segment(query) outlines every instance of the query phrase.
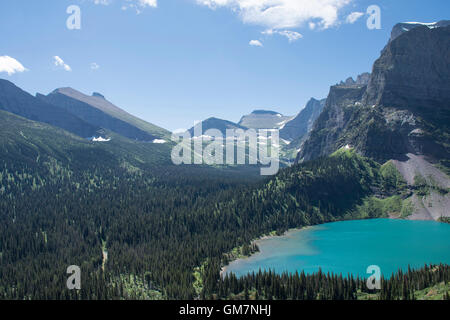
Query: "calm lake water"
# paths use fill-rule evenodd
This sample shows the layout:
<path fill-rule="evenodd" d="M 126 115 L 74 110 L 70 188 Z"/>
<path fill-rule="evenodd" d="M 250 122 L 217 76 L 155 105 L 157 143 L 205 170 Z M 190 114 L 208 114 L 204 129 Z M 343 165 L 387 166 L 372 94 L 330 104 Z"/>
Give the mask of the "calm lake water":
<path fill-rule="evenodd" d="M 227 273 L 232 272 L 238 276 L 244 275 L 250 272 L 261 270 L 274 270 L 279 273 L 286 271 L 292 272 L 304 270 L 306 274 L 316 272 L 320 269 L 325 272 L 370 276 L 366 271 L 367 267 L 371 265 L 378 265 L 383 275 L 388 277 L 399 269 L 407 270 L 409 264 L 413 268 L 419 268 L 427 264 L 450 263 L 450 225 L 431 221 L 416 221 L 381 219 L 370 220 L 348 221 L 324 224 L 301 230 L 290 231 L 284 236 L 261 240 L 258 244 L 261 251 L 248 258 L 232 262 L 226 269 Z"/>

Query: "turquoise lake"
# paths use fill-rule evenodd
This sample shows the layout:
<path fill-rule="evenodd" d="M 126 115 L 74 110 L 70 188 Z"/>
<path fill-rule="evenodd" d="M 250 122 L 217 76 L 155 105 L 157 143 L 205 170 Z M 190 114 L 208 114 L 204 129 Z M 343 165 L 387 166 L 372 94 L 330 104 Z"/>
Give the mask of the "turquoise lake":
<path fill-rule="evenodd" d="M 278 273 L 300 271 L 304 270 L 306 274 L 316 272 L 321 268 L 324 272 L 331 272 L 345 275 L 350 274 L 368 277 L 366 270 L 368 266 L 373 265 L 379 266 L 383 275 L 388 277 L 399 269 L 407 270 L 409 264 L 413 268 L 420 268 L 427 264 L 450 263 L 450 224 L 441 223 L 432 221 L 416 221 L 385 219 L 373 219 L 330 223 L 299 230 L 290 231 L 284 236 L 261 240 L 257 243 L 261 251 L 248 258 L 234 261 L 225 269 L 227 273 L 232 272 L 238 276 L 261 270 L 273 270 Z"/>

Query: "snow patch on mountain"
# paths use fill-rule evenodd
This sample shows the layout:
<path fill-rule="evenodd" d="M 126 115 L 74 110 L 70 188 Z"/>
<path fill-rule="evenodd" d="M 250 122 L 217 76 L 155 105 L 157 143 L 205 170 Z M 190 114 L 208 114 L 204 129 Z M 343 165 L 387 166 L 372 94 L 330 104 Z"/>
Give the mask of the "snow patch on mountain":
<path fill-rule="evenodd" d="M 91 137 L 89 140 L 93 142 L 107 142 L 111 141 L 111 138 L 104 138 L 100 136 L 98 137 Z"/>

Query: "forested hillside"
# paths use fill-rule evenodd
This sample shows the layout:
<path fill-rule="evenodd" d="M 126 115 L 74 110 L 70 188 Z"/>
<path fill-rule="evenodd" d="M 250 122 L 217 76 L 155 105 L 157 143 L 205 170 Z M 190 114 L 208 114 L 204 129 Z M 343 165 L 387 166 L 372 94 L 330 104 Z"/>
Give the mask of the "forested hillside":
<path fill-rule="evenodd" d="M 395 172 L 349 150 L 342 150 L 331 156 L 283 170 L 275 177 L 262 181 L 242 172 L 195 166 L 174 166 L 163 161 L 143 162 L 139 160 L 139 152 L 158 155 L 158 148 L 152 144 L 121 144 L 119 139 L 117 145 L 97 144 L 71 136 L 59 139 L 65 132 L 4 113 L 1 117 L 10 128 L 2 133 L 0 182 L 2 187 L 0 194 L 0 297 L 16 299 L 43 299 L 184 298 L 209 297 L 219 289 L 218 284 L 220 267 L 227 262 L 226 253 L 237 247 L 249 245 L 251 240 L 275 230 L 280 233 L 290 228 L 350 218 L 380 217 L 391 211 L 402 211 L 402 181 Z M 66 268 L 70 265 L 80 265 L 82 272 L 82 289 L 77 293 L 66 289 Z M 197 267 L 202 267 L 198 276 L 193 275 Z M 366 206 L 371 201 L 377 206 Z M 124 147 L 130 149 L 119 153 Z M 115 158 L 112 154 L 124 155 Z"/>

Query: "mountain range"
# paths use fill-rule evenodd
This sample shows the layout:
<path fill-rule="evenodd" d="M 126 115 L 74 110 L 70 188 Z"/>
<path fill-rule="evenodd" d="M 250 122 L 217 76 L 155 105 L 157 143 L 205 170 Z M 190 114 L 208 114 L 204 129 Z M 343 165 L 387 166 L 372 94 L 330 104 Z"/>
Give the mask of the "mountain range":
<path fill-rule="evenodd" d="M 47 96 L 39 94 L 35 97 L 22 90 L 9 81 L 0 79 L 0 122 L 2 129 L 0 137 L 0 151 L 2 163 L 6 166 L 17 167 L 24 166 L 34 171 L 47 170 L 50 163 L 65 168 L 71 167 L 90 168 L 101 166 L 136 171 L 152 166 L 170 163 L 170 132 L 132 116 L 109 102 L 104 97 L 97 93 L 90 97 L 70 88 L 58 89 Z"/>
<path fill-rule="evenodd" d="M 227 129 L 279 129 L 281 141 L 281 161 L 287 165 L 294 160 L 300 163 L 331 155 L 341 149 L 352 149 L 360 155 L 370 158 L 381 164 L 392 162 L 411 188 L 413 203 L 417 206 L 425 200 L 416 195 L 417 180 L 422 178 L 428 186 L 437 187 L 428 193 L 442 204 L 448 203 L 448 196 L 438 192 L 449 188 L 448 171 L 450 160 L 449 130 L 450 114 L 450 27 L 449 20 L 433 24 L 411 23 L 397 24 L 393 29 L 391 38 L 374 65 L 371 73 L 363 73 L 355 79 L 349 78 L 331 87 L 327 98 L 320 100 L 312 98 L 296 116 L 286 116 L 271 110 L 256 110 L 245 116 L 237 123 L 212 117 L 202 122 L 203 134 L 210 129 L 218 129 L 224 136 Z M 2 122 L 14 121 L 18 126 L 5 126 L 12 130 L 8 136 L 8 143 L 3 143 L 4 152 L 14 154 L 11 148 L 14 139 L 18 149 L 45 149 L 38 128 L 48 132 L 52 130 L 57 141 L 62 137 L 68 141 L 66 146 L 72 146 L 78 150 L 107 142 L 105 146 L 93 148 L 108 153 L 126 166 L 138 167 L 142 164 L 160 162 L 168 163 L 170 159 L 170 132 L 133 116 L 107 100 L 102 94 L 95 92 L 90 96 L 70 88 L 59 88 L 47 95 L 38 94 L 34 97 L 7 80 L 0 80 L 0 115 Z M 446 214 L 444 205 L 435 205 L 418 213 L 418 217 L 434 219 L 440 215 Z M 55 146 L 50 153 L 56 158 L 63 153 Z M 33 128 L 33 134 L 25 134 L 25 127 Z M 63 136 L 55 127 L 67 131 Z M 188 131 L 193 137 L 194 127 Z"/>
<path fill-rule="evenodd" d="M 302 110 L 295 116 L 286 116 L 274 111 L 266 110 L 256 110 L 249 114 L 242 116 L 241 120 L 237 123 L 231 121 L 215 118 L 208 118 L 202 122 L 203 134 L 210 129 L 218 129 L 225 137 L 226 133 L 226 129 L 240 129 L 244 130 L 253 129 L 257 131 L 261 129 L 273 130 L 278 129 L 284 146 L 288 145 L 293 141 L 301 141 L 312 128 L 314 122 L 322 111 L 325 100 L 317 100 L 312 98 Z M 187 131 L 194 137 L 194 126 Z"/>
<path fill-rule="evenodd" d="M 84 138 L 98 137 L 101 129 L 107 129 L 133 140 L 151 142 L 157 139 L 168 139 L 170 132 L 131 115 L 108 101 L 99 93 L 88 96 L 71 88 L 65 88 L 57 89 L 46 96 L 38 93 L 35 97 L 19 88 L 9 81 L 0 79 L 0 109 L 23 117 L 31 120 L 43 122 L 63 129 Z"/>
<path fill-rule="evenodd" d="M 258 168 L 252 172 L 245 166 L 174 165 L 171 160 L 174 143 L 169 140 L 169 131 L 135 117 L 110 102 L 99 92 L 87 95 L 70 88 L 59 88 L 47 95 L 32 96 L 5 79 L 0 82 L 0 299 L 256 299 L 350 299 L 358 299 L 362 293 L 369 298 L 406 299 L 420 291 L 429 296 L 437 287 L 429 288 L 432 279 L 448 293 L 448 270 L 442 266 L 428 267 L 412 276 L 410 271 L 398 273 L 378 297 L 366 288 L 364 278 L 343 278 L 335 274 L 293 275 L 276 276 L 275 272 L 262 272 L 242 278 L 221 276 L 221 268 L 236 258 L 249 255 L 258 250 L 253 241 L 265 235 L 283 235 L 287 230 L 343 220 L 391 218 L 450 221 L 450 27 L 442 23 L 430 24 L 408 23 L 395 26 L 392 37 L 373 66 L 372 71 L 331 86 L 327 99 L 311 99 L 296 116 L 285 116 L 275 111 L 257 110 L 242 117 L 240 123 L 214 118 L 203 120 L 203 134 L 209 129 L 219 129 L 224 135 L 227 129 L 279 129 L 281 138 L 281 160 L 290 165 L 271 177 L 260 177 Z M 82 267 L 82 290 L 65 290 L 68 265 L 77 265 Z M 440 250 L 445 251 L 445 237 Z"/>
<path fill-rule="evenodd" d="M 31 120 L 43 122 L 66 130 L 81 137 L 86 138 L 95 136 L 101 128 L 97 125 L 93 125 L 86 122 L 68 111 L 45 102 L 31 95 L 19 88 L 9 81 L 0 79 L 0 109 L 23 117 Z"/>

